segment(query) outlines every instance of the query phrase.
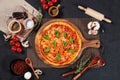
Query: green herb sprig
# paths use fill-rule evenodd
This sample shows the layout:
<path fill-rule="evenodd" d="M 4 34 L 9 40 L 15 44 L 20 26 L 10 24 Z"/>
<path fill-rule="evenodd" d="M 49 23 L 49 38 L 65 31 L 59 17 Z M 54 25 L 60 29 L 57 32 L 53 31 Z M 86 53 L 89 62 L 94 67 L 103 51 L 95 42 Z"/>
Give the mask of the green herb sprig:
<path fill-rule="evenodd" d="M 90 56 L 84 61 L 81 60 L 77 65 L 77 68 L 75 72 L 75 74 L 76 74 L 82 71 L 83 68 L 86 67 L 91 59 L 91 56 Z"/>

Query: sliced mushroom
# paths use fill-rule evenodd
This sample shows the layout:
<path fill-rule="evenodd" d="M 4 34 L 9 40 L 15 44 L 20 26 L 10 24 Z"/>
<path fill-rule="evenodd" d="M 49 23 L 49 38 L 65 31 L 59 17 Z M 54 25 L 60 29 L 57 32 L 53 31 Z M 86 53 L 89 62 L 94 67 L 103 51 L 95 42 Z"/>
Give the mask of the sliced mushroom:
<path fill-rule="evenodd" d="M 22 46 L 25 47 L 29 47 L 29 41 L 25 41 L 21 42 Z"/>

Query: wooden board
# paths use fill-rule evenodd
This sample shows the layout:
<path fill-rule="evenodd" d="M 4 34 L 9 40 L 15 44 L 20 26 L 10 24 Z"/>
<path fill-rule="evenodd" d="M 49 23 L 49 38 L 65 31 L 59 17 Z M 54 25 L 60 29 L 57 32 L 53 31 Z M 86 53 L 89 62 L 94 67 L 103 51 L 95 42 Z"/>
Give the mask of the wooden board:
<path fill-rule="evenodd" d="M 29 4 L 24 0 L 0 0 L 0 9 L 1 7 L 0 12 L 0 30 L 5 33 L 8 33 L 9 32 L 7 28 L 7 21 L 10 16 L 11 16 L 12 12 L 16 11 L 20 11 L 21 9 L 18 7 L 21 6 L 23 7 L 27 10 L 29 10 L 27 11 L 35 16 L 39 13 L 36 9 Z"/>

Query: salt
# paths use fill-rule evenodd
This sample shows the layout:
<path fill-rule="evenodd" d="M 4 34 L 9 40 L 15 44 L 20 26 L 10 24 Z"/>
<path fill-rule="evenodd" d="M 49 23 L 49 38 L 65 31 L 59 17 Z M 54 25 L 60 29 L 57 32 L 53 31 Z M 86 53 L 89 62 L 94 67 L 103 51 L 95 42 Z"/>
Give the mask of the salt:
<path fill-rule="evenodd" d="M 32 73 L 31 72 L 27 72 L 24 74 L 24 78 L 27 80 L 28 80 L 32 77 Z"/>

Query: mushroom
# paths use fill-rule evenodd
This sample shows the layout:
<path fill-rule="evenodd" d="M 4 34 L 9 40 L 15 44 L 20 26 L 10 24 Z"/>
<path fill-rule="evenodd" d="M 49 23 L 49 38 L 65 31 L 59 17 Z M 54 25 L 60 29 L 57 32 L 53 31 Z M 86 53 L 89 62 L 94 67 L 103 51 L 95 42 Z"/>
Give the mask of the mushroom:
<path fill-rule="evenodd" d="M 41 75 L 42 73 L 43 72 L 39 69 L 36 69 L 34 72 L 36 73 L 34 74 Z"/>
<path fill-rule="evenodd" d="M 25 47 L 29 47 L 29 41 L 25 41 L 21 42 L 22 46 Z"/>
<path fill-rule="evenodd" d="M 3 34 L 5 42 L 6 41 L 7 41 L 13 36 L 10 34 Z"/>

